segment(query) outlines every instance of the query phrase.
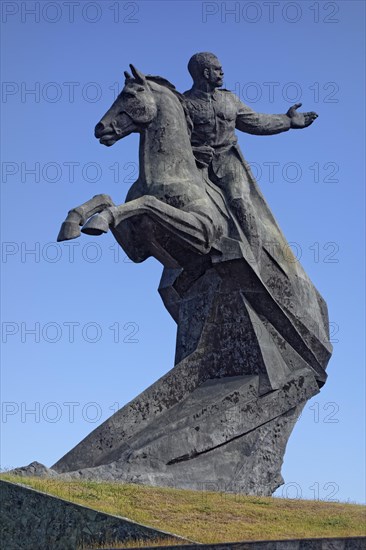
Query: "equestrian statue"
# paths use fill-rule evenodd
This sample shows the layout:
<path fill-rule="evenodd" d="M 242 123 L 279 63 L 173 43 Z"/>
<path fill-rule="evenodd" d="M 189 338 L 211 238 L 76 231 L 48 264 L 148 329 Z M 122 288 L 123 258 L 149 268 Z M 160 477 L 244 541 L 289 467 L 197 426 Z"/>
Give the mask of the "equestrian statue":
<path fill-rule="evenodd" d="M 81 233 L 94 236 L 110 232 L 132 261 L 141 262 L 152 256 L 164 266 L 159 291 L 165 306 L 177 324 L 175 365 L 170 371 L 113 415 L 52 466 L 53 471 L 65 478 L 111 480 L 156 485 L 270 496 L 283 482 L 281 467 L 288 438 L 307 400 L 317 394 L 326 381 L 326 367 L 331 355 L 327 306 L 293 253 L 271 212 L 238 146 L 235 129 L 252 134 L 269 135 L 310 126 L 318 116 L 315 112 L 299 113 L 297 103 L 286 114 L 272 115 L 256 113 L 229 91 L 223 89 L 223 71 L 216 55 L 204 52 L 193 55 L 188 66 L 193 82 L 193 88 L 181 95 L 167 79 L 144 74 L 130 64 L 132 75 L 125 71 L 125 85 L 115 101 L 95 127 L 95 137 L 108 148 L 134 132 L 140 133 L 138 178 L 128 192 L 125 203 L 116 206 L 108 195 L 101 194 L 70 210 L 59 231 L 58 242 L 79 237 Z"/>

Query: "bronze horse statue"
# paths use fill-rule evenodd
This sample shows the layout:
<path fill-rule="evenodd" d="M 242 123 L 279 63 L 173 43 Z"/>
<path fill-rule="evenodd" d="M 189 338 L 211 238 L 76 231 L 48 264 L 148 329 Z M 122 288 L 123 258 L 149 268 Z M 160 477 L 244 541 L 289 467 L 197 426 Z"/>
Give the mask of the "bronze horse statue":
<path fill-rule="evenodd" d="M 95 128 L 95 135 L 103 145 L 110 146 L 133 132 L 140 132 L 140 172 L 138 180 L 134 183 L 128 193 L 124 204 L 116 206 L 108 195 L 98 195 L 70 212 L 61 229 L 58 240 L 62 241 L 80 236 L 80 225 L 82 232 L 91 235 L 99 235 L 111 229 L 115 237 L 133 261 L 140 262 L 152 254 L 167 267 L 178 267 L 182 259 L 181 249 L 191 260 L 192 254 L 207 254 L 223 234 L 227 234 L 229 217 L 220 190 L 211 188 L 211 193 L 216 195 L 215 199 L 220 205 L 219 209 L 207 194 L 205 181 L 197 168 L 190 144 L 183 98 L 168 81 L 159 77 L 147 77 L 131 66 L 134 78 L 126 72 L 125 86 L 114 103 Z M 144 235 L 133 234 L 130 226 L 128 231 L 123 221 L 141 219 L 142 215 L 148 217 L 154 228 L 152 242 Z M 169 231 L 171 241 L 161 243 L 159 237 Z"/>
<path fill-rule="evenodd" d="M 240 478 L 247 492 L 256 494 L 255 484 L 265 484 L 268 495 L 281 483 L 280 469 L 287 439 L 307 399 L 316 394 L 326 379 L 325 369 L 331 353 L 327 307 L 300 264 L 293 256 L 248 167 L 253 204 L 260 223 L 262 244 L 259 257 L 255 255 L 220 189 L 208 179 L 207 171 L 197 168 L 190 143 L 189 123 L 184 97 L 164 78 L 144 75 L 131 65 L 132 77 L 127 71 L 123 90 L 95 128 L 95 137 L 108 148 L 133 132 L 140 133 L 139 176 L 128 192 L 125 203 L 116 206 L 108 195 L 99 195 L 70 211 L 60 230 L 58 241 L 80 237 L 80 232 L 97 236 L 111 230 L 116 240 L 134 262 L 142 262 L 152 255 L 163 264 L 164 270 L 159 290 L 165 305 L 178 324 L 175 368 L 120 410 L 54 465 L 54 469 L 60 473 L 81 471 L 90 476 L 140 481 L 155 484 L 169 484 L 172 479 L 181 487 L 196 487 L 203 475 L 209 476 L 204 457 L 212 456 L 213 474 L 223 483 Z M 230 469 L 231 454 L 224 454 L 229 447 L 239 453 L 243 443 L 249 446 L 245 452 L 247 469 L 239 475 L 234 466 Z M 253 433 L 273 439 L 273 457 L 264 463 Z M 233 427 L 216 415 L 234 401 L 241 412 Z M 223 456 L 228 463 L 226 474 L 220 467 Z M 275 245 L 287 254 L 274 254 Z M 190 430 L 189 417 L 195 424 L 194 431 Z M 278 428 L 283 435 L 276 442 Z M 200 401 L 207 404 L 200 410 Z M 151 461 L 141 459 L 152 456 Z"/>

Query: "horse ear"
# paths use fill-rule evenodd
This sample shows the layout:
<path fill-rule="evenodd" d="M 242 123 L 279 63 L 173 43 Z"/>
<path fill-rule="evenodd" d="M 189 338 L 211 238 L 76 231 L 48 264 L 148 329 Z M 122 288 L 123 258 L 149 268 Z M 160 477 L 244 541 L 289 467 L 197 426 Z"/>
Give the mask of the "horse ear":
<path fill-rule="evenodd" d="M 124 75 L 126 80 L 131 80 L 133 77 L 127 72 L 129 71 L 124 71 Z"/>
<path fill-rule="evenodd" d="M 146 83 L 146 79 L 144 74 L 139 71 L 131 64 L 130 65 L 130 66 L 132 73 L 136 80 L 139 84 L 144 84 Z"/>

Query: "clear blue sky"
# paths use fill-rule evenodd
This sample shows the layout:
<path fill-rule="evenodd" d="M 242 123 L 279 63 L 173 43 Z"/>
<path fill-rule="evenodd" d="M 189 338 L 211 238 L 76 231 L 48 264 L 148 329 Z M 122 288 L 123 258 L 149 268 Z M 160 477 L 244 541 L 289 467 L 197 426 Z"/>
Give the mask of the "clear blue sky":
<path fill-rule="evenodd" d="M 138 137 L 132 135 L 109 149 L 101 146 L 92 134 L 94 126 L 109 107 L 129 63 L 134 63 L 140 70 L 169 78 L 181 92 L 192 86 L 186 66 L 192 53 L 213 50 L 224 64 L 225 87 L 235 91 L 245 103 L 260 112 L 283 113 L 296 101 L 303 101 L 303 110 L 316 110 L 320 116 L 309 129 L 268 137 L 239 134 L 240 147 L 257 175 L 263 194 L 312 280 L 328 303 L 335 351 L 328 368 L 329 378 L 321 393 L 308 403 L 291 437 L 282 470 L 287 485 L 276 493 L 294 497 L 364 501 L 365 415 L 364 344 L 364 103 L 364 2 L 121 2 L 109 0 L 101 2 L 2 2 L 2 112 L 2 275 L 2 467 L 19 466 L 37 460 L 50 466 L 115 410 L 130 400 L 173 366 L 176 327 L 156 293 L 162 268 L 154 259 L 138 265 L 129 263 L 110 235 L 55 244 L 59 228 L 69 209 L 104 191 L 120 204 L 137 174 Z"/>

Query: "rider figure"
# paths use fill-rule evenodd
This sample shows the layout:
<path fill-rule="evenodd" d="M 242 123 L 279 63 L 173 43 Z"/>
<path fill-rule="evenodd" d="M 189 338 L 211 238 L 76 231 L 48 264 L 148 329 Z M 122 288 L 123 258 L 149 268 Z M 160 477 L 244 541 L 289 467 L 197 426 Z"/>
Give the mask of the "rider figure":
<path fill-rule="evenodd" d="M 219 89 L 223 84 L 223 72 L 221 64 L 213 53 L 204 52 L 193 55 L 187 66 L 193 80 L 193 87 L 184 94 L 187 102 L 187 106 L 192 123 L 191 142 L 198 167 L 202 168 L 207 167 L 209 178 L 222 189 L 230 209 L 235 215 L 251 246 L 254 255 L 258 260 L 260 245 L 260 234 L 251 199 L 251 183 L 254 179 L 237 143 L 235 129 L 251 134 L 262 135 L 270 135 L 284 132 L 292 128 L 303 128 L 311 124 L 317 117 L 316 113 L 299 113 L 295 110 L 302 105 L 297 104 L 290 108 L 287 114 L 265 114 L 257 113 L 241 102 L 237 96 L 225 89 Z"/>

